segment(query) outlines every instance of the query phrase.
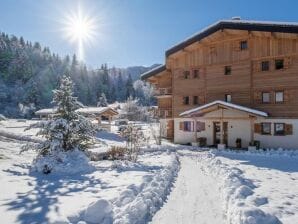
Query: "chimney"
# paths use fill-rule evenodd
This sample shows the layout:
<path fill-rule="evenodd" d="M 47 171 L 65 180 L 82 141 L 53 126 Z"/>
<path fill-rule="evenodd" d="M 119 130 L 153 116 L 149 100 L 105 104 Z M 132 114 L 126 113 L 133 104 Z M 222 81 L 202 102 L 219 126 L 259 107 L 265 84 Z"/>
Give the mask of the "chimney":
<path fill-rule="evenodd" d="M 241 20 L 241 17 L 239 16 L 236 16 L 232 17 L 232 20 Z"/>

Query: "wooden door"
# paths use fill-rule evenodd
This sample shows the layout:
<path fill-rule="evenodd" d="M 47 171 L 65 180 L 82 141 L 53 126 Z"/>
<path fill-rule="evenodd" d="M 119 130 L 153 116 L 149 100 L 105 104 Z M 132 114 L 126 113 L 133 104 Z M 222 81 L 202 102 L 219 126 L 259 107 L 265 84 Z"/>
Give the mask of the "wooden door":
<path fill-rule="evenodd" d="M 219 122 L 213 122 L 213 143 L 216 147 L 217 144 L 220 144 L 221 136 L 221 123 Z M 228 122 L 223 122 L 223 143 L 227 145 L 228 145 Z"/>

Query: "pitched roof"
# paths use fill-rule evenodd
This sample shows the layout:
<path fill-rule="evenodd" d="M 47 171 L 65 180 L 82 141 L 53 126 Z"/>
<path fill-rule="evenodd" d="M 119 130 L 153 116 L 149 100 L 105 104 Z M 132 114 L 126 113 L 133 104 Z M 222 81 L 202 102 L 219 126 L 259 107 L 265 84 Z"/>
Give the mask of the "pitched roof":
<path fill-rule="evenodd" d="M 115 114 L 118 114 L 118 112 L 113 109 L 109 107 L 83 107 L 85 108 L 80 108 L 76 110 L 76 112 L 84 114 L 101 114 L 107 111 L 110 111 Z"/>
<path fill-rule="evenodd" d="M 298 33 L 298 23 L 283 22 L 263 21 L 238 20 L 221 20 L 204 29 L 190 37 L 179 43 L 175 45 L 166 51 L 166 57 L 178 51 L 183 49 L 189 45 L 194 43 L 206 37 L 219 30 L 224 29 L 232 29 L 241 30 L 256 31 L 271 32 L 294 33 Z"/>
<path fill-rule="evenodd" d="M 161 72 L 166 70 L 166 66 L 165 65 L 162 65 L 158 66 L 142 74 L 141 75 L 141 79 L 144 80 Z"/>
<path fill-rule="evenodd" d="M 46 115 L 53 114 L 57 113 L 57 108 L 44 108 L 46 109 L 41 109 L 35 112 L 36 115 Z"/>
<path fill-rule="evenodd" d="M 259 116 L 266 117 L 269 115 L 265 112 L 264 112 L 246 107 L 231 103 L 219 100 L 212 102 L 198 107 L 190 110 L 188 110 L 180 114 L 179 116 L 190 116 L 200 112 L 201 110 L 217 105 L 221 105 L 225 107 L 233 109 L 238 110 L 252 114 Z"/>

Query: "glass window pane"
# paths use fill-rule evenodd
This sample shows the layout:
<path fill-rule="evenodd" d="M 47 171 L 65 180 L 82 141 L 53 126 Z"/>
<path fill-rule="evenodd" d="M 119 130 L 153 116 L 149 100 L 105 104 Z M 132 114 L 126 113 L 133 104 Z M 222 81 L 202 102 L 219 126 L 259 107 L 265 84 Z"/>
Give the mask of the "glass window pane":
<path fill-rule="evenodd" d="M 265 103 L 269 103 L 270 101 L 270 93 L 264 92 L 266 93 L 262 93 L 262 102 Z"/>
<path fill-rule="evenodd" d="M 277 92 L 275 92 L 275 101 L 278 102 L 283 102 L 284 101 L 283 92 L 281 91 Z"/>

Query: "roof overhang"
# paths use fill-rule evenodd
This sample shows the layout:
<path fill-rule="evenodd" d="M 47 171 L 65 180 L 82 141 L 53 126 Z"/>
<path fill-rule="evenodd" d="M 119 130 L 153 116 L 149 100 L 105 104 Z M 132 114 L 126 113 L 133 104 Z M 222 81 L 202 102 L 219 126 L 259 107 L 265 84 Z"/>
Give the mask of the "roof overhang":
<path fill-rule="evenodd" d="M 166 66 L 165 65 L 161 65 L 157 67 L 155 67 L 155 68 L 148 71 L 142 74 L 141 75 L 141 80 L 145 80 L 162 72 L 166 70 Z"/>
<path fill-rule="evenodd" d="M 268 117 L 268 114 L 265 112 L 246 107 L 231 103 L 223 101 L 217 100 L 219 101 L 214 101 L 210 103 L 206 104 L 190 110 L 188 110 L 180 114 L 179 116 L 184 117 L 195 117 L 202 116 L 210 112 L 215 111 L 221 109 L 231 109 L 241 111 L 246 113 L 251 116 L 260 117 Z"/>
<path fill-rule="evenodd" d="M 221 20 L 197 33 L 183 41 L 177 44 L 166 51 L 165 55 L 167 57 L 181 50 L 194 43 L 199 41 L 208 36 L 218 31 L 218 30 L 229 29 L 239 30 L 254 31 L 272 32 L 291 33 L 298 33 L 298 23 L 271 22 L 261 21 L 236 20 Z"/>

